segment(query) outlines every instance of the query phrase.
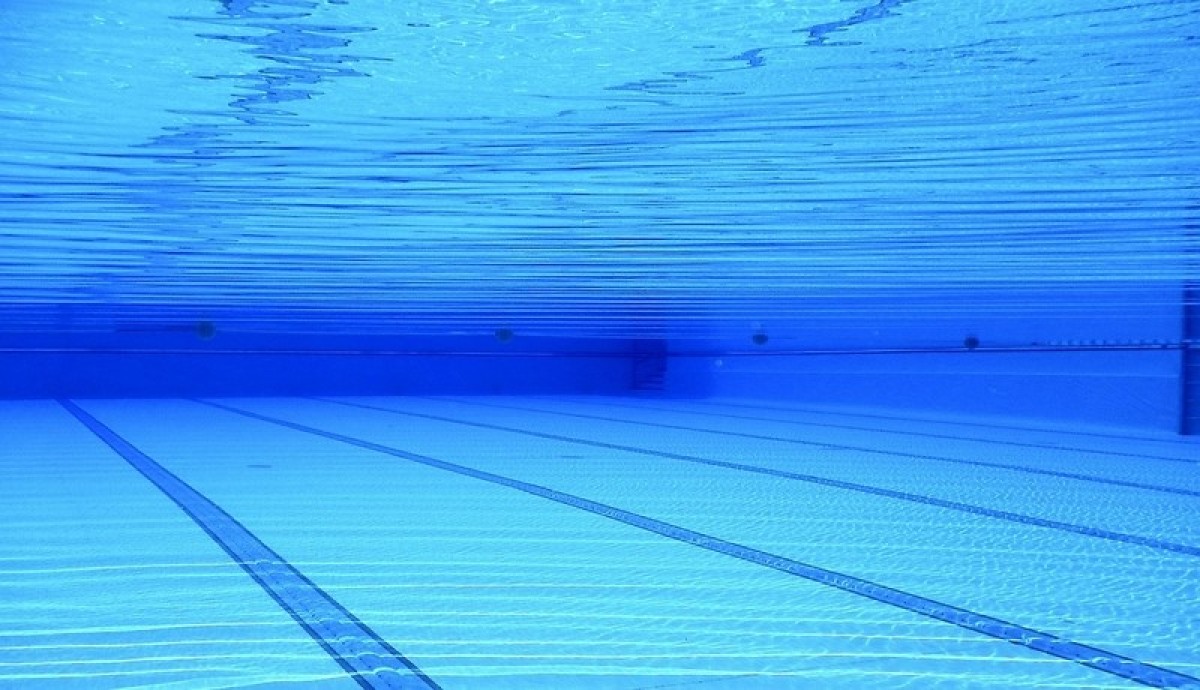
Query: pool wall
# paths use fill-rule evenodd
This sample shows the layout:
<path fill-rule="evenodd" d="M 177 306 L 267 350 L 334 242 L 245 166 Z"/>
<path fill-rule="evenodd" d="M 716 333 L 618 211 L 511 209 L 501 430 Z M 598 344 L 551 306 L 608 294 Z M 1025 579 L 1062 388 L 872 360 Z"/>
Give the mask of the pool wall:
<path fill-rule="evenodd" d="M 706 326 L 689 321 L 686 332 L 659 339 L 529 337 L 519 332 L 450 336 L 357 334 L 237 333 L 193 323 L 158 331 L 0 333 L 0 397 L 146 397 L 198 395 L 417 394 L 622 394 L 630 391 L 682 397 L 730 396 L 827 404 L 853 404 L 1176 430 L 1184 413 L 1183 355 L 1186 345 L 1182 289 L 1143 290 L 1133 295 L 1113 288 L 1069 286 L 1060 293 L 1024 286 L 1007 291 L 966 291 L 949 301 L 945 295 L 811 295 L 827 306 L 793 317 L 762 302 L 747 309 L 744 323 L 717 318 Z"/>
<path fill-rule="evenodd" d="M 742 333 L 700 341 L 674 341 L 666 388 L 681 394 L 730 396 L 997 415 L 1179 431 L 1183 409 L 1184 308 L 1181 288 L 1148 289 L 1135 293 L 1102 287 L 1072 285 L 1055 295 L 1052 288 L 1019 288 L 1006 293 L 966 291 L 955 301 L 917 296 L 846 298 L 829 306 L 820 318 L 769 318 L 746 324 Z"/>
<path fill-rule="evenodd" d="M 504 344 L 491 337 L 418 337 L 219 334 L 206 342 L 190 332 L 155 334 L 118 334 L 32 335 L 0 337 L 0 398 L 83 397 L 168 397 L 212 395 L 456 394 L 619 393 L 630 389 L 630 344 L 626 341 L 518 338 Z"/>

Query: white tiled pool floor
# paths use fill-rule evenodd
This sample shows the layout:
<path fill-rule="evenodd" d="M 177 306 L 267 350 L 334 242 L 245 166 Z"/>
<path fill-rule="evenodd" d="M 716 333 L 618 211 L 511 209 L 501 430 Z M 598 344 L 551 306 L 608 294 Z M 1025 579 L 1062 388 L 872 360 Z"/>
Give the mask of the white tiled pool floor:
<path fill-rule="evenodd" d="M 1065 688 L 1188 687 L 1200 673 L 1200 444 L 1170 435 L 1139 434 L 751 400 L 549 397 L 17 401 L 0 403 L 0 688 L 614 688 Z"/>

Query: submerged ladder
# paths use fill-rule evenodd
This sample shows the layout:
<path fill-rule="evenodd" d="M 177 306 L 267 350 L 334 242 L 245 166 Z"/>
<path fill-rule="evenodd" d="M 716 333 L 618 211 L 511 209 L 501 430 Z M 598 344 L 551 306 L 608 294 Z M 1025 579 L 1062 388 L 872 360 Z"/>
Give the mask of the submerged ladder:
<path fill-rule="evenodd" d="M 635 340 L 633 346 L 631 385 L 631 390 L 647 392 L 661 391 L 665 389 L 668 364 L 668 356 L 667 341 L 663 339 Z"/>
<path fill-rule="evenodd" d="M 1200 354 L 1195 350 L 1200 343 L 1200 219 L 1193 219 L 1184 224 L 1184 252 L 1185 261 L 1182 297 L 1182 331 L 1180 381 L 1181 396 L 1179 433 L 1185 435 L 1200 435 Z M 1191 210 L 1200 214 L 1200 206 L 1194 205 Z"/>

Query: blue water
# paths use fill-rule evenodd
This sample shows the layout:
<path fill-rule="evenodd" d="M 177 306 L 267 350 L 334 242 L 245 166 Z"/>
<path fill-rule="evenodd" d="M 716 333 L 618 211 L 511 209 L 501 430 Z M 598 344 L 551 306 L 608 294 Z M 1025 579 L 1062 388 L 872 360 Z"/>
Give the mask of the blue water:
<path fill-rule="evenodd" d="M 250 0 L 13 2 L 0 15 L 0 688 L 705 688 L 1200 688 L 1200 372 L 1197 256 L 1200 200 L 1200 0 L 965 3 L 936 0 L 757 2 Z"/>
<path fill-rule="evenodd" d="M 603 337 L 748 338 L 756 330 L 808 345 L 917 345 L 923 330 L 896 317 L 954 318 L 952 344 L 962 343 L 971 317 L 983 309 L 1004 328 L 975 335 L 993 346 L 1105 339 L 1130 343 L 1178 336 L 1159 327 L 1186 271 L 1180 229 L 1196 212 L 1195 3 L 1092 0 L 1062 10 L 1027 1 L 982 6 L 936 1 L 721 3 L 686 9 L 671 3 L 411 2 L 189 2 L 170 8 L 96 0 L 44 7 L 21 1 L 5 13 L 1 193 L 5 194 L 4 328 L 139 331 L 153 328 L 224 332 L 483 333 Z M 1088 323 L 1083 333 L 1062 328 L 1062 314 Z"/>

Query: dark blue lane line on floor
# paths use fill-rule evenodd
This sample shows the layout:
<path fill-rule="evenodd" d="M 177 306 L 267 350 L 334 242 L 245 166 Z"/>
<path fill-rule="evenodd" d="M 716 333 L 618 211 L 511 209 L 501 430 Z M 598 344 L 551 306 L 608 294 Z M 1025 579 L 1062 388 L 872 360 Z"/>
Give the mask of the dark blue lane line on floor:
<path fill-rule="evenodd" d="M 1038 433 L 1050 433 L 1104 439 L 1150 443 L 1167 443 L 1173 445 L 1180 445 L 1181 438 L 1158 438 L 1058 428 L 1052 429 L 976 421 L 967 421 L 879 414 L 875 413 L 844 411 L 835 411 L 797 407 L 782 407 L 766 405 L 707 400 L 688 400 L 693 403 L 710 406 L 729 407 L 776 412 L 812 414 L 841 417 L 857 417 L 869 419 L 877 419 L 907 423 L 921 423 Z"/>
<path fill-rule="evenodd" d="M 727 419 L 798 425 L 796 426 L 827 428 L 935 439 L 1036 449 L 1057 452 L 1068 451 L 1101 456 L 1142 459 L 1189 464 L 1199 464 L 1200 460 L 1151 454 L 1092 449 L 996 439 L 976 438 L 951 434 L 943 434 L 834 423 L 782 419 L 720 412 L 711 412 L 662 406 L 657 399 L 652 405 L 634 405 L 598 400 L 584 400 L 571 402 L 632 410 L 703 416 Z M 439 398 L 469 404 L 526 409 L 497 403 L 489 403 L 448 396 L 439 396 Z"/>
<path fill-rule="evenodd" d="M 1196 557 L 1200 557 L 1200 547 L 1191 546 L 1143 536 L 1111 531 L 916 494 L 789 471 L 635 447 L 498 425 L 414 412 L 402 411 L 360 403 L 315 397 L 310 399 L 333 404 L 505 432 L 632 453 L 765 475 L 921 504 L 1028 525 L 1048 528 L 1081 535 Z"/>
<path fill-rule="evenodd" d="M 174 502 L 200 527 L 336 661 L 361 687 L 373 690 L 438 690 L 439 686 L 409 660 L 225 511 L 70 400 L 58 400 L 63 407 Z"/>
<path fill-rule="evenodd" d="M 517 408 L 540 413 L 593 420 L 621 423 L 658 428 L 785 443 L 807 447 L 860 452 L 891 457 L 898 457 L 1013 471 L 1022 473 L 1055 477 L 1100 484 L 1194 497 L 1200 497 L 1200 491 L 1100 477 L 1089 475 L 1000 463 L 882 449 L 833 443 L 809 441 L 742 432 L 714 430 L 690 426 L 655 422 L 636 421 L 599 415 L 544 410 L 529 408 Z"/>
<path fill-rule="evenodd" d="M 671 539 L 772 569 L 951 624 L 1149 686 L 1159 688 L 1194 688 L 1200 679 L 969 610 L 923 597 L 850 575 L 830 570 L 725 540 L 613 506 L 538 485 L 398 449 L 392 447 L 209 401 L 197 400 L 204 404 L 250 418 L 509 488 L 575 508 Z"/>

